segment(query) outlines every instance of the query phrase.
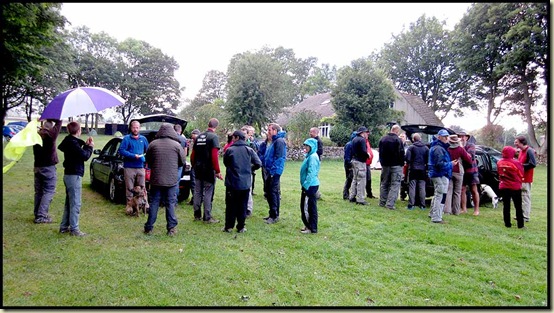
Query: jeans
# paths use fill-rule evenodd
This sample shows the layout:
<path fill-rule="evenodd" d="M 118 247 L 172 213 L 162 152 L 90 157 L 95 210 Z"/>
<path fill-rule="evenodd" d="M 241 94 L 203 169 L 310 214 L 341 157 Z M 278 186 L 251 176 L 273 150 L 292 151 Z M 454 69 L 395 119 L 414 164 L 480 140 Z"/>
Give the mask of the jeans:
<path fill-rule="evenodd" d="M 382 170 L 380 180 L 380 195 L 379 206 L 385 206 L 388 208 L 393 208 L 397 199 L 399 195 L 400 186 L 402 178 L 402 166 L 382 166 Z"/>
<path fill-rule="evenodd" d="M 225 229 L 232 229 L 235 224 L 235 219 L 237 222 L 237 230 L 241 230 L 245 227 L 245 223 L 247 207 L 248 198 L 251 194 L 250 189 L 244 190 L 235 190 L 230 188 L 226 188 L 226 192 L 225 201 L 226 205 L 225 216 Z"/>
<path fill-rule="evenodd" d="M 280 179 L 281 175 L 276 174 L 274 175 L 270 175 L 267 177 L 268 183 L 268 188 L 267 199 L 269 207 L 269 217 L 273 219 L 279 218 L 280 200 Z"/>
<path fill-rule="evenodd" d="M 48 218 L 49 207 L 55 194 L 57 179 L 56 169 L 55 164 L 51 166 L 43 167 L 34 167 L 34 188 L 35 192 L 34 203 L 34 213 L 35 219 Z"/>
<path fill-rule="evenodd" d="M 63 179 L 66 191 L 66 195 L 63 214 L 60 226 L 60 229 L 68 229 L 68 227 L 70 231 L 75 231 L 79 230 L 79 217 L 81 205 L 82 183 L 82 177 L 78 175 L 64 175 Z"/>
<path fill-rule="evenodd" d="M 168 204 L 165 209 L 166 221 L 166 229 L 169 230 L 177 226 L 178 222 L 175 212 L 175 208 L 177 201 L 178 185 L 168 187 L 164 186 L 160 186 L 150 185 L 150 206 L 147 221 L 144 226 L 144 230 L 148 231 L 152 230 L 156 221 L 159 207 L 161 201 Z"/>
<path fill-rule="evenodd" d="M 204 209 L 204 213 L 203 220 L 206 221 L 210 220 L 212 217 L 211 213 L 212 211 L 212 207 L 213 197 L 215 189 L 215 181 L 212 183 L 195 178 L 194 201 L 193 203 L 194 215 L 195 218 L 201 218 L 202 214 L 201 207 L 203 202 Z"/>
<path fill-rule="evenodd" d="M 434 187 L 434 196 L 431 202 L 431 208 L 429 213 L 432 222 L 438 222 L 442 221 L 442 217 L 444 208 L 444 204 L 446 200 L 446 194 L 448 190 L 449 179 L 443 176 L 441 177 L 432 177 L 431 179 L 433 183 Z"/>
<path fill-rule="evenodd" d="M 311 230 L 312 233 L 317 233 L 318 216 L 317 203 L 317 198 L 316 196 L 319 186 L 310 186 L 307 190 L 303 188 L 302 189 L 300 205 L 301 213 L 301 218 L 306 228 Z"/>

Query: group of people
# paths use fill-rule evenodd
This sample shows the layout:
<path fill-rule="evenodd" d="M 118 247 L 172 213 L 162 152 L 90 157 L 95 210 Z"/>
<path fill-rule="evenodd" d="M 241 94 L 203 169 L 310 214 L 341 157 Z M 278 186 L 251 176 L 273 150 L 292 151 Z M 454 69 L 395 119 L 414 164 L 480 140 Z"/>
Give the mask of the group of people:
<path fill-rule="evenodd" d="M 84 173 L 84 162 L 91 157 L 94 145 L 93 137 L 89 137 L 86 141 L 80 139 L 81 133 L 81 125 L 77 122 L 73 121 L 67 124 L 68 135 L 62 141 L 57 148 L 64 153 L 64 173 L 63 180 L 65 187 L 65 198 L 64 209 L 60 225 L 59 232 L 81 237 L 87 235 L 79 228 L 79 220 L 81 204 L 82 180 Z M 34 160 L 34 188 L 35 192 L 34 201 L 34 222 L 40 224 L 53 222 L 52 218 L 48 212 L 56 189 L 57 180 L 56 165 L 59 161 L 56 149 L 56 141 L 61 129 L 61 120 L 46 120 L 38 131 L 42 139 L 42 145 L 38 144 L 33 146 Z"/>
<path fill-rule="evenodd" d="M 380 138 L 378 150 L 381 166 L 379 206 L 395 210 L 401 184 L 402 176 L 407 175 L 409 199 L 407 209 L 412 210 L 417 207 L 425 211 L 426 185 L 428 178 L 433 182 L 434 191 L 429 214 L 432 223 L 446 224 L 442 214 L 456 214 L 467 213 L 468 199 L 466 195 L 468 187 L 473 201 L 474 217 L 479 215 L 479 178 L 475 144 L 468 141 L 472 137 L 463 131 L 452 135 L 445 129 L 441 129 L 434 137 L 429 147 L 423 142 L 420 133 L 414 133 L 411 138 L 412 144 L 406 147 L 406 140 L 399 125 L 394 124 L 389 133 Z M 500 190 L 504 205 L 504 219 L 506 227 L 511 227 L 510 218 L 510 199 L 514 199 L 518 227 L 523 227 L 523 222 L 529 222 L 530 206 L 530 190 L 533 178 L 533 169 L 536 165 L 533 149 L 528 146 L 524 136 L 518 136 L 515 140 L 514 144 L 519 152 L 518 160 L 513 159 L 517 149 L 510 147 L 505 147 L 502 152 L 503 159 L 497 164 L 500 181 Z M 374 198 L 371 189 L 371 175 L 370 166 L 373 156 L 368 137 L 370 133 L 366 127 L 360 127 L 357 131 L 353 132 L 349 141 L 344 147 L 344 164 L 346 179 L 343 190 L 343 198 L 360 205 L 367 205 L 366 196 Z M 514 171 L 517 163 L 521 163 L 523 167 L 520 174 Z M 403 174 L 403 168 L 408 169 Z"/>

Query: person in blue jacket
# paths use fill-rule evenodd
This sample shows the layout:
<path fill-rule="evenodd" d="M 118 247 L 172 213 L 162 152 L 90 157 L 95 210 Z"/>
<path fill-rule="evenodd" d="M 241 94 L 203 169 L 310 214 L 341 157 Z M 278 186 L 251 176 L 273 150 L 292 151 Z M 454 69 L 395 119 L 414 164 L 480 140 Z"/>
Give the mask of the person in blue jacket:
<path fill-rule="evenodd" d="M 317 224 L 318 222 L 317 199 L 317 190 L 318 192 L 320 182 L 318 176 L 320 168 L 320 160 L 317 151 L 318 144 L 316 139 L 311 138 L 304 140 L 304 159 L 300 169 L 300 182 L 302 191 L 301 196 L 300 208 L 301 210 L 301 217 L 305 227 L 301 229 L 301 233 L 305 234 L 316 233 L 318 232 Z"/>
<path fill-rule="evenodd" d="M 280 178 L 284 170 L 287 152 L 286 143 L 284 139 L 286 134 L 277 123 L 270 123 L 268 126 L 268 136 L 271 137 L 271 143 L 268 144 L 263 160 L 263 164 L 267 172 L 268 189 L 267 192 L 267 199 L 269 207 L 269 216 L 264 218 L 265 222 L 268 224 L 273 224 L 279 221 L 280 197 Z"/>
<path fill-rule="evenodd" d="M 457 160 L 451 161 L 450 155 L 447 149 L 449 148 L 449 134 L 445 129 L 441 129 L 437 134 L 430 146 L 428 162 L 428 175 L 432 180 L 434 187 L 434 196 L 431 202 L 431 209 L 429 215 L 433 223 L 447 224 L 442 218 L 448 188 L 449 180 L 452 175 L 452 166 L 457 163 Z"/>
<path fill-rule="evenodd" d="M 145 175 L 145 154 L 148 147 L 148 141 L 146 137 L 139 134 L 140 126 L 140 122 L 135 120 L 130 123 L 130 133 L 123 138 L 118 151 L 123 158 L 124 174 L 127 204 L 125 209 L 127 214 L 132 214 L 132 208 L 129 204 L 129 201 L 133 198 L 132 190 L 134 186 L 142 186 L 145 191 L 145 198 L 146 200 Z M 147 200 L 145 207 L 148 209 L 149 205 Z"/>

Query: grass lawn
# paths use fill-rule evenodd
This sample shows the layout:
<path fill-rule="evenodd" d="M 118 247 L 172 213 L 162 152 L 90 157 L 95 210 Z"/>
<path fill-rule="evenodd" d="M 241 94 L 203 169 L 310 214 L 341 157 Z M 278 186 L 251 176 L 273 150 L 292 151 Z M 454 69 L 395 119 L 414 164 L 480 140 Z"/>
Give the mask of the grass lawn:
<path fill-rule="evenodd" d="M 287 162 L 282 180 L 281 222 L 273 225 L 266 225 L 262 218 L 268 215 L 268 206 L 263 196 L 260 172 L 256 177 L 253 217 L 246 221 L 247 233 L 222 233 L 223 223 L 211 225 L 193 221 L 192 206 L 180 202 L 176 210 L 179 221 L 177 236 L 171 238 L 166 235 L 164 210 L 160 210 L 152 237 L 142 234 L 145 218 L 125 216 L 124 205 L 110 203 L 106 197 L 91 189 L 87 162 L 84 176 L 80 228 L 89 235 L 80 238 L 58 233 L 65 196 L 63 181 L 63 154 L 59 152 L 57 189 L 50 211 L 55 223 L 35 225 L 33 221 L 33 150 L 28 148 L 22 159 L 8 172 L 3 175 L 3 304 L 5 308 L 47 306 L 105 306 L 142 307 L 146 306 L 285 307 L 324 306 L 335 307 L 521 307 L 550 308 L 549 271 L 547 167 L 539 166 L 536 170 L 532 193 L 532 214 L 526 230 L 504 227 L 501 205 L 495 210 L 488 202 L 477 218 L 469 214 L 445 217 L 446 226 L 429 222 L 428 210 L 405 210 L 406 203 L 399 200 L 395 212 L 377 206 L 377 199 L 369 199 L 370 206 L 357 206 L 342 199 L 344 176 L 342 161 L 323 160 L 320 174 L 322 199 L 318 202 L 319 234 L 301 235 L 299 170 L 301 162 Z M 214 218 L 224 220 L 224 184 L 218 180 L 213 208 Z M 372 187 L 375 195 L 379 194 L 379 171 L 372 171 Z M 101 148 L 110 137 L 97 135 L 95 148 Z M 59 143 L 66 134 L 60 134 Z"/>

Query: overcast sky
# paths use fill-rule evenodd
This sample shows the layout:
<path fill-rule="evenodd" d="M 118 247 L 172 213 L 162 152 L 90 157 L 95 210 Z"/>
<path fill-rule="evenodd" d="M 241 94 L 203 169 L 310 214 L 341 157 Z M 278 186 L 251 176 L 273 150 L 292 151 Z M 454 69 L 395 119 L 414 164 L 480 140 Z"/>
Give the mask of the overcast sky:
<path fill-rule="evenodd" d="M 254 51 L 266 46 L 273 48 L 282 47 L 293 50 L 299 58 L 316 57 L 319 65 L 326 63 L 339 68 L 382 48 L 385 43 L 391 42 L 393 34 L 397 35 L 424 14 L 446 22 L 446 27 L 451 30 L 469 8 L 470 3 L 299 3 L 257 3 L 253 4 L 239 3 L 136 3 L 132 4 L 114 3 L 64 3 L 61 12 L 71 23 L 71 27 L 86 26 L 94 33 L 105 32 L 119 41 L 132 38 L 145 41 L 159 49 L 165 54 L 174 57 L 180 67 L 176 74 L 177 80 L 185 87 L 184 98 L 193 99 L 201 87 L 205 74 L 212 69 L 226 72 L 229 62 L 233 55 L 248 51 Z M 462 120 L 469 131 L 485 125 L 485 115 L 479 114 L 463 120 L 447 119 L 443 122 L 448 126 L 452 124 L 459 125 Z"/>

